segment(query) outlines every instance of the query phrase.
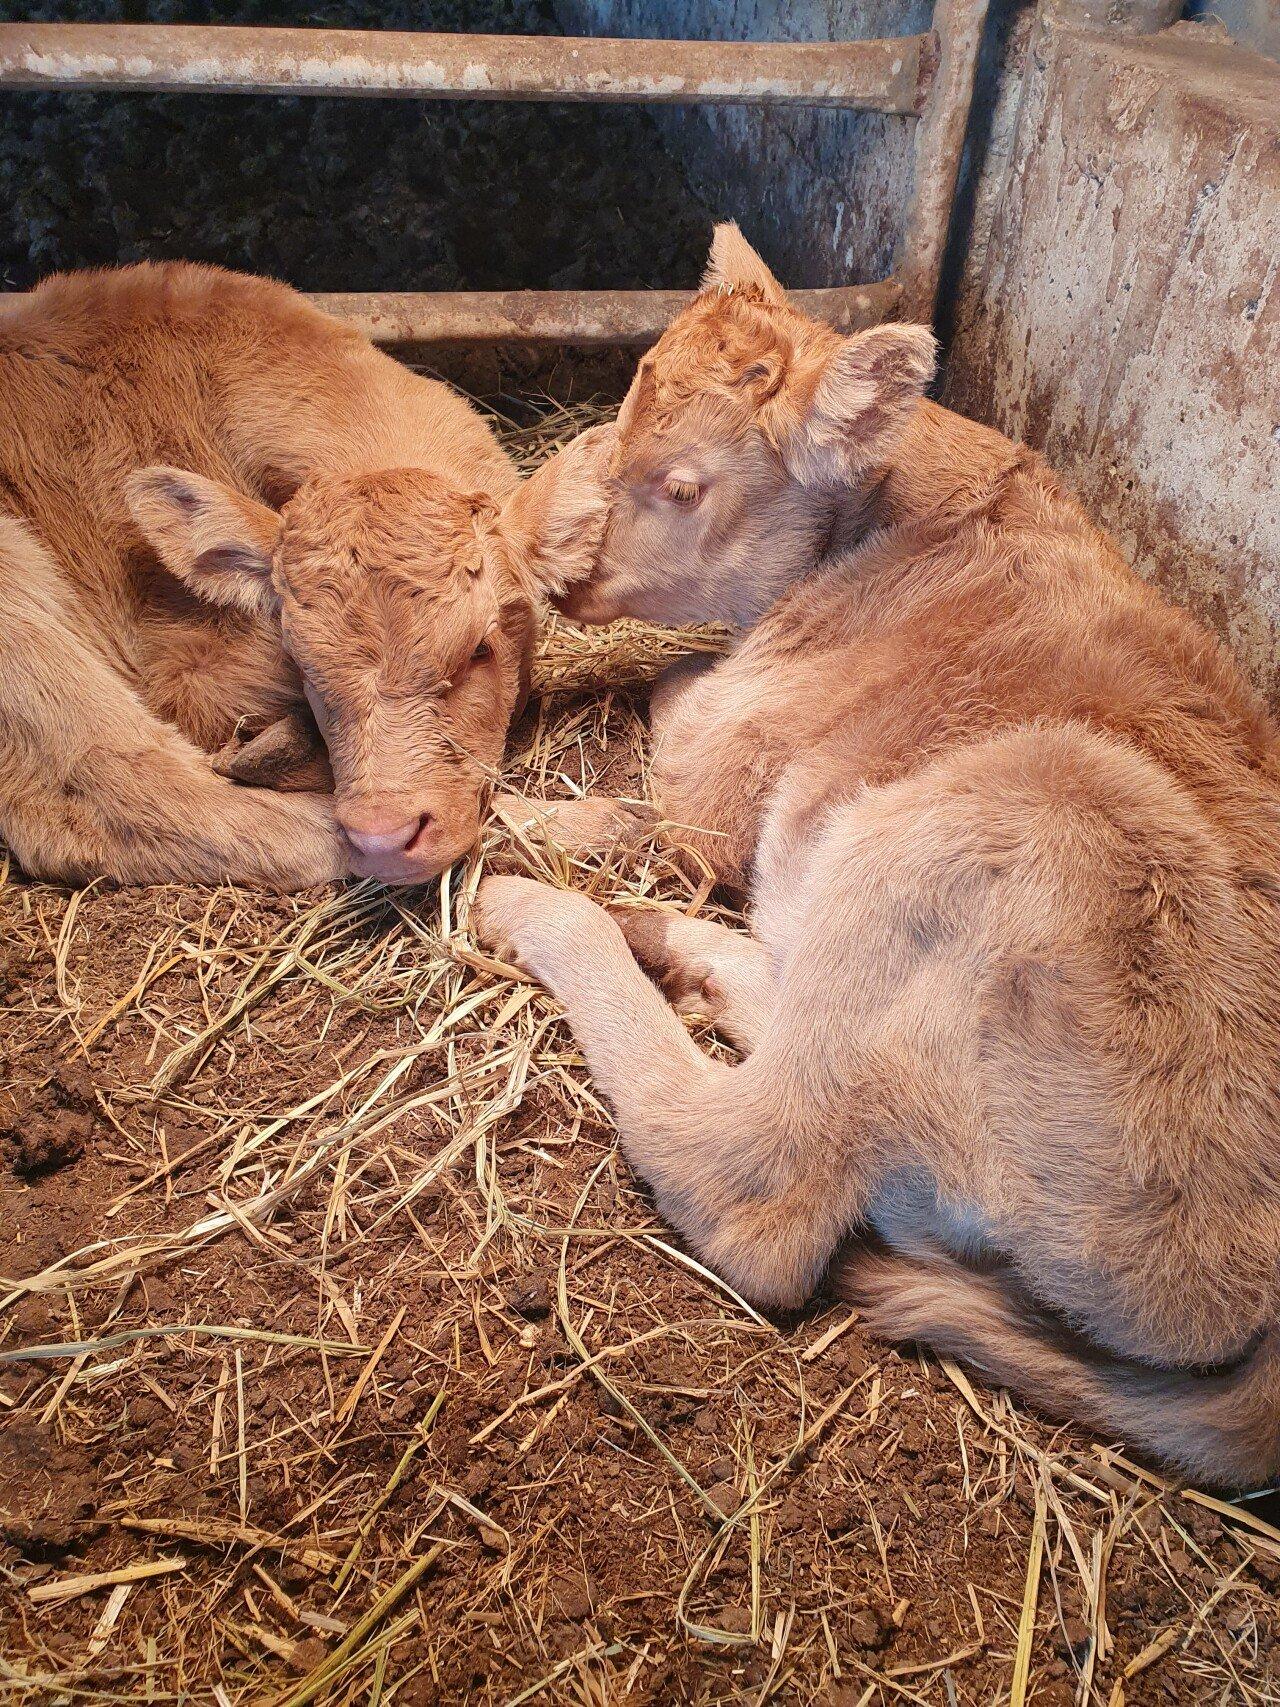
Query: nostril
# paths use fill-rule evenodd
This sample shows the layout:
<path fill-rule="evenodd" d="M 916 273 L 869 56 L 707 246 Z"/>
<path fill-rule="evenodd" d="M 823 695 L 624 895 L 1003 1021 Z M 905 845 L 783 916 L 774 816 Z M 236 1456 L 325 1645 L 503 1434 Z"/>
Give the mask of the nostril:
<path fill-rule="evenodd" d="M 414 818 L 399 821 L 369 818 L 350 820 L 340 817 L 344 833 L 357 851 L 367 856 L 401 853 L 411 847 L 425 826 L 427 819 L 425 814 Z"/>

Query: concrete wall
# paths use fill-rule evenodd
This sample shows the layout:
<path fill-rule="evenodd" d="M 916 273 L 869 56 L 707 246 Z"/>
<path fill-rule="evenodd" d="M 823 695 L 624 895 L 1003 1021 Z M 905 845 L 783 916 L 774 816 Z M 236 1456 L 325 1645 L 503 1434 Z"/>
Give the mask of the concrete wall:
<path fill-rule="evenodd" d="M 1003 133 L 1004 159 L 988 158 L 955 318 L 943 400 L 1041 449 L 1073 483 L 1139 569 L 1224 632 L 1260 687 L 1280 703 L 1280 65 L 1232 49 L 1211 31 L 1187 24 L 1137 41 L 1062 25 L 1042 28 L 1030 53 L 1015 134 Z"/>

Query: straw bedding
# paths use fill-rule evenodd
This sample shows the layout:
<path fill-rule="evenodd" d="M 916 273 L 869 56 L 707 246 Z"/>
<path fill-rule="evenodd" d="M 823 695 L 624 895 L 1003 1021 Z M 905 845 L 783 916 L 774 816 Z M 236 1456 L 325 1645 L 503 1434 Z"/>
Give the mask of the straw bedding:
<path fill-rule="evenodd" d="M 13 1701 L 436 1702 L 1070 1703 L 1275 1701 L 1280 1535 L 1252 1512 L 1178 1490 L 1073 1431 L 1054 1430 L 960 1373 L 870 1342 L 846 1308 L 820 1298 L 795 1322 L 764 1321 L 677 1247 L 615 1151 L 612 1127 L 552 1002 L 467 937 L 466 910 L 487 857 L 591 891 L 717 912 L 717 897 L 651 852 L 582 865 L 495 833 L 476 861 L 431 890 L 393 893 L 360 884 L 284 899 L 234 889 L 60 892 L 5 870 L 0 892 L 0 1275 L 0 1692 Z M 630 625 L 592 635 L 552 626 L 539 656 L 538 698 L 512 740 L 507 784 L 538 793 L 644 793 L 643 683 L 673 655 L 723 642 Z M 527 461 L 599 413 L 579 406 L 511 437 Z"/>

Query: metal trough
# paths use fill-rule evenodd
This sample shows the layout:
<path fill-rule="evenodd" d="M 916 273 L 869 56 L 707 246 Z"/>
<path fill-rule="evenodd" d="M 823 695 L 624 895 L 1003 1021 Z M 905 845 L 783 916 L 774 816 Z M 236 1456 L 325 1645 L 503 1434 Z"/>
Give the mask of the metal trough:
<path fill-rule="evenodd" d="M 0 88 L 15 90 L 95 90 L 457 99 L 792 105 L 879 111 L 918 119 L 914 191 L 894 278 L 864 285 L 796 293 L 809 309 L 847 331 L 899 314 L 929 320 L 933 316 L 987 0 L 937 0 L 933 31 L 894 38 L 826 43 L 653 40 L 171 25 L 0 23 Z M 381 342 L 540 341 L 585 345 L 651 343 L 688 295 L 671 291 L 529 291 L 488 293 L 343 293 L 314 299 Z"/>

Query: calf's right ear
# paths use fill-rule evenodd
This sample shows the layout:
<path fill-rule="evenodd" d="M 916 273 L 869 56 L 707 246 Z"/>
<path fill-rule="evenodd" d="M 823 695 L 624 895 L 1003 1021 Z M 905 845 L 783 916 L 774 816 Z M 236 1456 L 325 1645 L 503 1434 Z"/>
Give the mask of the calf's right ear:
<path fill-rule="evenodd" d="M 214 480 L 172 467 L 152 466 L 133 473 L 126 482 L 126 496 L 136 524 L 168 569 L 202 599 L 260 617 L 273 615 L 279 604 L 270 569 L 282 522 L 278 513 Z"/>

